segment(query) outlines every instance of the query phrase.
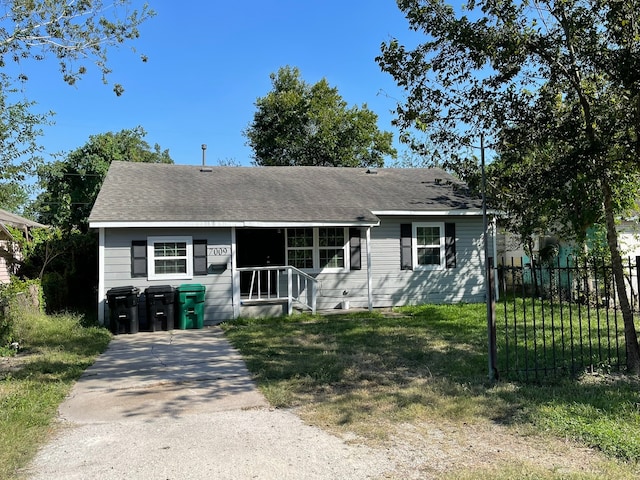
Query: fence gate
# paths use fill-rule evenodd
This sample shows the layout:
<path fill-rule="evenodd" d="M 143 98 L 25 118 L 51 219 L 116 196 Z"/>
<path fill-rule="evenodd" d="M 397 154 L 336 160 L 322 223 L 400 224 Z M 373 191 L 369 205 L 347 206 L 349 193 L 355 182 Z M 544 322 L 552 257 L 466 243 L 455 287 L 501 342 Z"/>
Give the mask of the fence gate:
<path fill-rule="evenodd" d="M 521 260 L 511 259 L 508 264 L 503 260 L 496 269 L 500 295 L 495 310 L 497 357 L 497 368 L 503 378 L 536 378 L 549 375 L 571 375 L 584 371 L 614 371 L 623 369 L 626 364 L 624 325 L 611 265 L 603 261 L 578 261 L 569 257 L 562 261 L 558 259 L 552 264 L 525 263 Z M 634 260 L 628 259 L 625 263 L 625 289 L 635 316 L 638 312 L 638 269 L 640 256 Z"/>

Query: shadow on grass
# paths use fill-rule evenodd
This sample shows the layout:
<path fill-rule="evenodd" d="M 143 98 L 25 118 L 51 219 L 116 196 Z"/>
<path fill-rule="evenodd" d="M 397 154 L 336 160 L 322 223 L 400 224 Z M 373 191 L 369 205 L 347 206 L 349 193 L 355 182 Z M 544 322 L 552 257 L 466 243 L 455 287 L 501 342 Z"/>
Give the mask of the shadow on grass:
<path fill-rule="evenodd" d="M 437 307 L 414 310 L 410 316 L 394 317 L 352 315 L 339 315 L 301 321 L 264 320 L 242 325 L 228 324 L 224 326 L 228 338 L 241 351 L 249 369 L 253 372 L 258 383 L 264 385 L 281 382 L 300 394 L 300 398 L 292 398 L 292 404 L 310 401 L 325 401 L 328 395 L 367 395 L 377 390 L 392 403 L 407 408 L 412 404 L 421 404 L 428 400 L 418 391 L 407 393 L 406 389 L 429 383 L 443 390 L 443 395 L 470 395 L 470 378 L 481 389 L 485 388 L 487 357 L 483 343 L 477 340 L 482 327 L 473 324 L 478 322 L 475 308 L 471 312 L 468 319 L 460 324 L 460 313 L 468 310 L 443 310 Z M 452 317 L 458 317 L 458 327 Z M 446 377 L 446 382 L 434 381 Z"/>
<path fill-rule="evenodd" d="M 223 326 L 227 337 L 241 352 L 256 380 L 272 403 L 280 407 L 300 406 L 322 410 L 335 425 L 365 425 L 383 418 L 391 422 L 444 418 L 462 421 L 487 420 L 506 425 L 532 425 L 561 437 L 574 438 L 618 458 L 629 459 L 640 458 L 640 385 L 635 379 L 606 377 L 598 381 L 573 378 L 532 383 L 514 381 L 493 383 L 488 380 L 486 318 L 485 305 L 435 306 L 406 307 L 391 317 L 342 315 L 299 319 L 253 321 L 240 324 L 229 323 Z"/>
<path fill-rule="evenodd" d="M 35 381 L 41 383 L 60 382 L 69 383 L 78 379 L 86 368 L 92 364 L 89 361 L 79 362 L 76 356 L 67 360 L 56 360 L 48 358 L 46 357 L 25 362 L 21 368 L 10 373 L 13 380 L 26 380 Z"/>

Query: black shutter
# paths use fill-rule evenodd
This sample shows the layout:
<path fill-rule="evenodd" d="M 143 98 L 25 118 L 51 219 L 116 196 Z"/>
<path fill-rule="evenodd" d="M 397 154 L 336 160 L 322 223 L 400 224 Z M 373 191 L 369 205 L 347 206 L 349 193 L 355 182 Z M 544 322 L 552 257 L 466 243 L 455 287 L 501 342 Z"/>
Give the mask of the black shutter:
<path fill-rule="evenodd" d="M 446 268 L 456 268 L 456 242 L 455 223 L 445 223 L 445 254 Z"/>
<path fill-rule="evenodd" d="M 356 228 L 349 228 L 350 246 L 350 270 L 361 270 L 361 234 L 360 229 Z"/>
<path fill-rule="evenodd" d="M 131 242 L 131 277 L 147 277 L 147 242 L 144 240 L 135 240 Z"/>
<path fill-rule="evenodd" d="M 412 224 L 400 224 L 400 235 L 401 257 L 401 270 L 413 270 L 412 251 Z"/>
<path fill-rule="evenodd" d="M 193 245 L 193 275 L 207 275 L 207 239 L 203 240 L 194 240 Z"/>

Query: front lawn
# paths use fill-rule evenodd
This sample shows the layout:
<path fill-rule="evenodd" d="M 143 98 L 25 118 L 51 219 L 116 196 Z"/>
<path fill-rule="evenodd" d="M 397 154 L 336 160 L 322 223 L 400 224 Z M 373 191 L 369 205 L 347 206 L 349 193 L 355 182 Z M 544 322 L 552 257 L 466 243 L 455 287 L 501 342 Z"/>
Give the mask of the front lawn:
<path fill-rule="evenodd" d="M 604 475 L 613 478 L 633 478 L 637 473 L 640 445 L 639 380 L 623 377 L 588 376 L 530 383 L 488 381 L 486 306 L 472 305 L 407 307 L 386 315 L 369 312 L 328 316 L 297 316 L 273 319 L 243 319 L 222 325 L 227 337 L 242 353 L 260 388 L 272 405 L 282 408 L 294 408 L 306 421 L 343 435 L 355 434 L 369 443 L 385 445 L 402 426 L 424 424 L 496 424 L 523 434 L 567 439 L 605 453 L 613 465 Z"/>

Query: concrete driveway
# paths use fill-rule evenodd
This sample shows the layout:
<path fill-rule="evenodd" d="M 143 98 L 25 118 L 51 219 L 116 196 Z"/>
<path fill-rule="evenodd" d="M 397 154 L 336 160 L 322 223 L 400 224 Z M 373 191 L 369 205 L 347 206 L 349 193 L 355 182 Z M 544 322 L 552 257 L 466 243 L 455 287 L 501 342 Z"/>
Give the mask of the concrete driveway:
<path fill-rule="evenodd" d="M 292 412 L 272 409 L 254 385 L 242 359 L 226 340 L 218 327 L 197 330 L 182 330 L 116 336 L 105 353 L 83 374 L 59 409 L 61 427 L 52 440 L 41 450 L 25 473 L 31 479 L 223 479 L 352 479 L 377 478 L 391 466 L 387 457 L 367 447 L 348 445 L 340 439 L 314 427 L 306 425 Z"/>

